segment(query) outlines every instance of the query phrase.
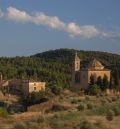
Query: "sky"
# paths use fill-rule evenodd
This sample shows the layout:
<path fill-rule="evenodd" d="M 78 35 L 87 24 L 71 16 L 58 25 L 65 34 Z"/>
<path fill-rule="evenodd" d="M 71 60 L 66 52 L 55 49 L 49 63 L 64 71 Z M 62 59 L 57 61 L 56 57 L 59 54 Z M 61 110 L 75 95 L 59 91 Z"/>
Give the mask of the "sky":
<path fill-rule="evenodd" d="M 5 56 L 9 57 L 14 56 L 28 56 L 45 51 L 57 49 L 62 48 L 70 48 L 80 50 L 103 51 L 113 53 L 120 54 L 120 13 L 119 15 L 120 9 L 120 0 L 0 0 L 0 57 Z"/>

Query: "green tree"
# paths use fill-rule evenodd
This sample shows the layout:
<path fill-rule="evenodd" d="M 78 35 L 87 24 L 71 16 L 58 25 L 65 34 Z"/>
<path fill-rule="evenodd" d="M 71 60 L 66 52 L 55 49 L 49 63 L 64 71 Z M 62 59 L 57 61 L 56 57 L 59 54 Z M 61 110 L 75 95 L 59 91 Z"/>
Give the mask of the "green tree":
<path fill-rule="evenodd" d="M 103 80 L 103 84 L 102 89 L 105 90 L 108 88 L 109 88 L 109 84 L 108 77 L 105 75 L 104 74 Z"/>
<path fill-rule="evenodd" d="M 96 84 L 99 86 L 102 86 L 102 80 L 101 76 L 98 76 Z"/>
<path fill-rule="evenodd" d="M 94 95 L 96 95 L 100 93 L 101 91 L 99 86 L 95 84 L 94 85 L 90 85 L 88 90 L 89 94 Z"/>
<path fill-rule="evenodd" d="M 91 74 L 90 79 L 90 85 L 94 85 L 95 83 L 95 78 L 93 74 Z"/>
<path fill-rule="evenodd" d="M 120 83 L 119 74 L 118 70 L 115 71 L 114 82 L 114 88 L 119 91 L 120 91 Z"/>
<path fill-rule="evenodd" d="M 54 93 L 56 95 L 60 95 L 62 91 L 62 88 L 60 86 L 54 85 L 50 87 L 50 88 L 53 94 Z"/>

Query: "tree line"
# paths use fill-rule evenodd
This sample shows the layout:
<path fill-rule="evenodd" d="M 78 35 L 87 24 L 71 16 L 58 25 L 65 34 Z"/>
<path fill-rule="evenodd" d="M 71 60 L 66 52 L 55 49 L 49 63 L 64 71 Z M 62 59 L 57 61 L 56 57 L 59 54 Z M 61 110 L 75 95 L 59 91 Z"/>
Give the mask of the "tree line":
<path fill-rule="evenodd" d="M 14 78 L 27 78 L 40 81 L 44 81 L 47 82 L 47 85 L 50 86 L 54 84 L 57 86 L 62 87 L 68 87 L 70 86 L 71 78 L 71 72 L 72 60 L 74 57 L 76 51 L 78 52 L 78 56 L 80 57 L 81 61 L 81 67 L 87 67 L 88 63 L 94 58 L 98 59 L 106 68 L 111 69 L 111 85 L 114 85 L 115 88 L 118 88 L 119 83 L 120 79 L 120 55 L 103 52 L 91 51 L 80 51 L 76 50 L 72 49 L 60 49 L 56 50 L 52 50 L 41 53 L 36 54 L 28 57 L 1 57 L 0 60 L 0 72 L 2 73 L 4 81 L 5 80 L 6 80 Z M 99 80 L 100 82 L 100 77 Z"/>

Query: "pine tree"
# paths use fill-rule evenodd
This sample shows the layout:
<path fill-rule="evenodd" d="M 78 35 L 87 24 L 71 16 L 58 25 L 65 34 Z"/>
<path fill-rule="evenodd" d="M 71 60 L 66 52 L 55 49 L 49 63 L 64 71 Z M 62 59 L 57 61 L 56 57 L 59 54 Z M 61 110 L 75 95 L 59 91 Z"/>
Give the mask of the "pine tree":
<path fill-rule="evenodd" d="M 105 75 L 104 74 L 103 81 L 103 90 L 107 90 L 105 89 L 109 88 L 109 84 L 108 77 Z"/>
<path fill-rule="evenodd" d="M 120 85 L 119 74 L 118 70 L 116 70 L 114 80 L 114 88 L 120 91 Z"/>
<path fill-rule="evenodd" d="M 90 85 L 94 85 L 95 83 L 95 78 L 93 74 L 91 74 L 90 79 Z"/>
<path fill-rule="evenodd" d="M 97 81 L 98 82 L 96 82 L 98 86 L 102 86 L 102 80 L 101 76 L 98 76 Z"/>

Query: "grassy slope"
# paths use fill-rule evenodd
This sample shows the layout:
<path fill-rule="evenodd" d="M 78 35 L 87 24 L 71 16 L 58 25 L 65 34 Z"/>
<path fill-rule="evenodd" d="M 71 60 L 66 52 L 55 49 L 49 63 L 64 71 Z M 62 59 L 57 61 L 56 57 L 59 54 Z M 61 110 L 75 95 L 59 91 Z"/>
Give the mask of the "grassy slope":
<path fill-rule="evenodd" d="M 41 112 L 26 112 L 26 113 L 11 115 L 7 117 L 9 118 L 0 118 L 0 125 L 1 129 L 7 129 L 5 128 L 11 129 L 17 122 L 17 127 L 22 121 L 22 125 L 27 126 L 25 129 L 28 127 L 30 128 L 28 129 L 34 129 L 32 128 L 38 129 L 39 126 L 39 129 L 72 129 L 74 128 L 79 129 L 80 123 L 85 120 L 89 121 L 95 128 L 96 129 L 119 129 L 120 125 L 119 120 L 120 120 L 120 116 L 115 116 L 113 120 L 111 121 L 106 120 L 106 112 L 110 109 L 111 109 L 116 105 L 118 105 L 120 108 L 120 98 L 113 99 L 113 97 L 109 96 L 97 97 L 97 98 L 94 96 L 80 96 L 74 93 L 65 94 L 67 93 L 65 93 L 55 99 L 54 102 L 54 103 L 60 105 L 58 106 L 63 106 L 63 105 L 67 107 L 67 110 L 61 109 L 59 109 L 61 110 L 56 112 L 52 110 L 49 113 L 41 114 Z M 85 104 L 85 108 L 87 104 L 88 103 L 92 104 L 93 108 L 91 109 L 84 108 L 86 109 L 83 111 L 79 111 L 77 110 L 77 106 L 81 104 Z M 70 105 L 74 106 L 72 108 L 67 106 Z M 73 101 L 73 100 L 76 100 L 74 104 Z"/>

